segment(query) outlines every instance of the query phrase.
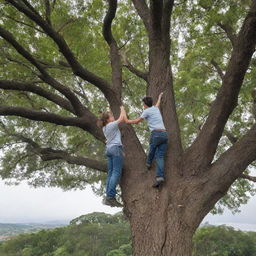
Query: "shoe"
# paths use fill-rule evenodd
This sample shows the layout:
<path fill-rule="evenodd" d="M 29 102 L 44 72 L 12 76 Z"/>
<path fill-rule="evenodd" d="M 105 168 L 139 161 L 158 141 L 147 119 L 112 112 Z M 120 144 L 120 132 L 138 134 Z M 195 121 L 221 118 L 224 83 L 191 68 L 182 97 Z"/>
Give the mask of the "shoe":
<path fill-rule="evenodd" d="M 162 177 L 157 177 L 155 183 L 151 186 L 154 188 L 159 188 L 164 182 L 164 178 Z"/>
<path fill-rule="evenodd" d="M 107 197 L 103 200 L 103 204 L 113 207 L 123 207 L 123 205 L 117 201 L 115 197 Z"/>
<path fill-rule="evenodd" d="M 146 162 L 146 166 L 149 171 L 151 168 L 151 164 L 147 163 Z"/>

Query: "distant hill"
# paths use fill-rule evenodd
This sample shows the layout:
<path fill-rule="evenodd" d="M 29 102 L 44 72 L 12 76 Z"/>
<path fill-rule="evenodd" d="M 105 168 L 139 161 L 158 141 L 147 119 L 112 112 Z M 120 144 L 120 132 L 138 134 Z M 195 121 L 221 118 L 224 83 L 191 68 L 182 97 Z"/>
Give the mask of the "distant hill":
<path fill-rule="evenodd" d="M 20 234 L 29 233 L 33 233 L 43 229 L 50 229 L 64 226 L 64 224 L 58 224 L 54 223 L 48 224 L 40 224 L 36 223 L 22 224 L 1 223 L 0 224 L 0 242 L 1 240 L 5 240 L 9 237 L 13 237 L 16 236 Z"/>
<path fill-rule="evenodd" d="M 90 213 L 92 214 L 83 215 L 71 221 L 69 226 L 47 230 L 44 229 L 38 232 L 29 234 L 21 234 L 7 241 L 0 243 L 0 255 L 3 256 L 41 256 L 45 255 L 50 256 L 112 256 L 114 255 L 131 256 L 130 231 L 129 224 L 120 212 L 114 215 L 102 213 Z M 20 231 L 26 229 L 26 225 L 17 225 L 16 228 Z M 14 228 L 12 224 L 9 229 Z M 28 227 L 34 227 L 33 225 Z M 114 250 L 113 253 L 110 251 Z"/>
<path fill-rule="evenodd" d="M 44 229 L 36 233 L 18 235 L 14 238 L 0 243 L 0 256 L 65 256 L 131 256 L 132 252 L 130 230 L 129 224 L 123 214 L 119 213 L 113 215 L 97 212 L 81 216 L 72 220 L 68 226 L 46 230 L 47 225 L 37 226 Z M 194 245 L 193 256 L 207 256 L 211 255 L 222 256 L 256 256 L 256 232 L 244 232 L 224 225 L 218 226 L 213 226 L 206 222 L 203 226 L 198 229 L 193 239 Z M 30 231 L 37 227 L 36 226 L 20 224 L 21 225 L 5 224 L 0 226 L 4 226 L 8 230 L 15 228 L 19 231 L 25 230 Z"/>

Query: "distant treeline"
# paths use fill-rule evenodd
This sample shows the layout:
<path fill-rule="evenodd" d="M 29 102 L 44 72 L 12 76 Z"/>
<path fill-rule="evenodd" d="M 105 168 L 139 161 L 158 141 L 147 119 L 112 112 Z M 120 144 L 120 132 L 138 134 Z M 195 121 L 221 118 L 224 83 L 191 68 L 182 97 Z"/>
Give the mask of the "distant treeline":
<path fill-rule="evenodd" d="M 132 254 L 129 225 L 121 213 L 113 215 L 102 213 L 91 213 L 93 214 L 84 215 L 71 221 L 70 225 L 68 226 L 51 230 L 43 230 L 36 233 L 20 235 L 15 238 L 0 244 L 0 255 L 3 256 L 131 256 Z M 256 232 L 249 232 L 235 231 L 232 227 L 222 226 L 206 226 L 199 229 L 194 237 L 194 249 L 193 256 L 256 256 Z"/>
<path fill-rule="evenodd" d="M 44 229 L 48 229 L 55 228 L 60 226 L 64 226 L 64 223 L 63 225 L 57 224 L 16 224 L 0 223 L 0 239 L 1 241 L 1 236 L 17 236 L 18 234 L 31 233 L 37 232 L 40 230 Z"/>

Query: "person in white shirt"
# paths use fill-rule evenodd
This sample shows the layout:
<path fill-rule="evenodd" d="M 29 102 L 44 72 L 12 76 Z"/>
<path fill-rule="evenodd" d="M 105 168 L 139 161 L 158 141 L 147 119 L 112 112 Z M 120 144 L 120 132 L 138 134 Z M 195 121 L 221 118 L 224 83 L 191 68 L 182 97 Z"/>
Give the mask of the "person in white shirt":
<path fill-rule="evenodd" d="M 125 122 L 131 124 L 136 124 L 140 123 L 144 118 L 147 122 L 151 132 L 150 141 L 150 146 L 146 164 L 147 168 L 150 169 L 153 161 L 155 159 L 157 167 L 156 170 L 156 180 L 153 185 L 154 188 L 158 188 L 164 181 L 164 158 L 166 154 L 167 150 L 168 140 L 168 135 L 165 128 L 160 110 L 159 109 L 160 104 L 163 93 L 161 93 L 158 98 L 157 104 L 153 105 L 153 101 L 152 97 L 144 97 L 142 100 L 144 104 L 144 110 L 140 117 L 134 120 L 130 120 L 126 118 Z"/>
<path fill-rule="evenodd" d="M 101 127 L 106 138 L 106 154 L 108 162 L 108 173 L 106 185 L 106 197 L 103 202 L 103 203 L 112 207 L 123 207 L 115 198 L 116 194 L 116 187 L 121 177 L 124 159 L 123 148 L 121 140 L 121 134 L 119 128 L 119 124 L 125 120 L 126 114 L 123 106 L 120 107 L 121 110 L 119 118 L 115 121 L 113 114 L 110 112 L 104 112 L 101 116 L 98 121 L 98 126 Z"/>

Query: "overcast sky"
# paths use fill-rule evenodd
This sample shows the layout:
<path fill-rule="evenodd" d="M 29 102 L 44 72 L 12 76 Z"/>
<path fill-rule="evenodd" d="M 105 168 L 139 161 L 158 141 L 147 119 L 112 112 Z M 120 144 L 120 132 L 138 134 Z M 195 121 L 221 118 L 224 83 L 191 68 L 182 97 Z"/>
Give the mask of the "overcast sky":
<path fill-rule="evenodd" d="M 17 186 L 6 186 L 3 181 L 0 181 L 0 223 L 40 222 L 60 220 L 68 220 L 68 221 L 81 215 L 97 211 L 109 213 L 113 214 L 121 210 L 120 208 L 111 208 L 102 204 L 102 198 L 95 196 L 89 187 L 85 190 L 81 191 L 74 191 L 64 192 L 60 189 L 56 188 L 32 188 L 24 183 Z M 211 224 L 227 224 L 243 230 L 251 230 L 256 231 L 256 220 L 255 216 L 256 208 L 256 197 L 253 197 L 248 204 L 241 207 L 241 213 L 234 215 L 228 210 L 222 215 L 215 216 L 209 215 L 205 218 L 203 222 L 207 221 Z"/>

